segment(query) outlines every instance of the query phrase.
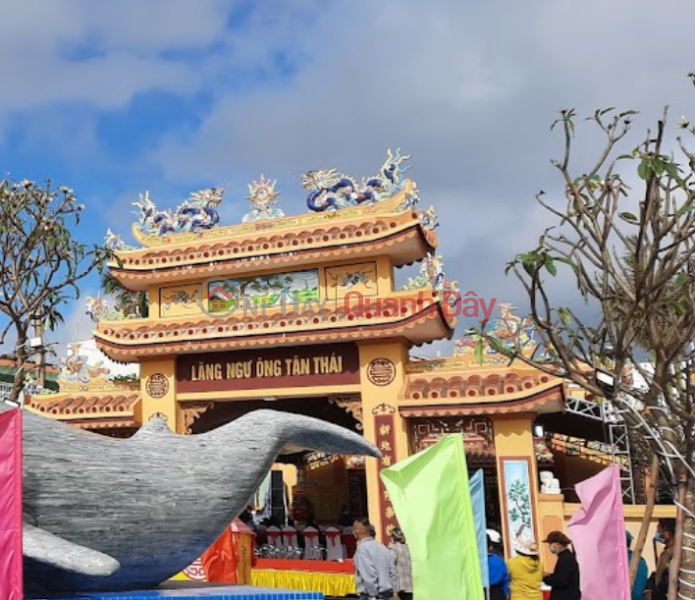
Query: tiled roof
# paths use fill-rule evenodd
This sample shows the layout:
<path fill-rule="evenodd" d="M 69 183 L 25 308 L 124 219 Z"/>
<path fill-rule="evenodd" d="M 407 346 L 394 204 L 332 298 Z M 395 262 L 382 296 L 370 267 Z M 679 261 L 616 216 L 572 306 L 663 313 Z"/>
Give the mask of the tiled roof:
<path fill-rule="evenodd" d="M 357 257 L 363 258 L 388 253 L 397 267 L 419 261 L 437 247 L 436 233 L 423 227 L 415 210 L 374 220 L 365 220 L 354 223 L 350 222 L 295 231 L 262 233 L 256 232 L 245 238 L 217 239 L 198 243 L 118 253 L 123 265 L 110 264 L 112 275 L 129 289 L 144 290 L 149 283 L 179 282 L 195 278 L 233 275 L 237 276 L 264 268 L 293 267 L 346 258 Z"/>
<path fill-rule="evenodd" d="M 206 351 L 307 344 L 318 342 L 332 342 L 392 337 L 403 337 L 416 345 L 452 336 L 455 319 L 445 315 L 441 299 L 431 288 L 393 294 L 401 307 L 400 311 L 384 309 L 381 316 L 373 314 L 357 315 L 341 303 L 335 308 L 323 308 L 320 314 L 304 313 L 289 316 L 280 312 L 263 314 L 255 317 L 231 315 L 225 318 L 183 319 L 175 322 L 168 320 L 135 319 L 123 321 L 101 322 L 94 334 L 99 348 L 112 359 L 125 362 L 134 362 L 145 356 L 194 353 Z"/>
<path fill-rule="evenodd" d="M 527 369 L 518 371 L 502 368 L 492 373 L 456 372 L 436 372 L 425 374 L 407 374 L 405 385 L 401 395 L 403 399 L 425 400 L 453 398 L 482 399 L 500 399 L 524 397 L 553 385 L 561 385 L 561 381 L 539 371 Z"/>
<path fill-rule="evenodd" d="M 128 427 L 138 425 L 136 417 L 136 409 L 141 397 L 139 392 L 119 394 L 73 394 L 37 395 L 27 399 L 25 403 L 25 408 L 37 414 L 63 421 L 67 421 L 86 428 Z"/>
<path fill-rule="evenodd" d="M 399 409 L 400 414 L 407 417 L 451 417 L 481 415 L 508 414 L 526 412 L 558 412 L 563 409 L 564 401 L 563 383 L 556 383 L 552 388 L 539 392 L 530 394 L 526 396 L 517 398 L 494 398 L 481 401 L 465 401 L 454 404 L 400 404 Z"/>

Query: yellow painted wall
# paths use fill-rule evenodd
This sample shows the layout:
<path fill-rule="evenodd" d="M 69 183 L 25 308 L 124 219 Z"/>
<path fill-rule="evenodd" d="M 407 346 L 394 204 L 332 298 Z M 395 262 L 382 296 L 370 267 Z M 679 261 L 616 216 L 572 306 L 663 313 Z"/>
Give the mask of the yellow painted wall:
<path fill-rule="evenodd" d="M 153 361 L 143 361 L 140 366 L 141 378 L 141 390 L 142 422 L 146 423 L 155 413 L 161 413 L 166 417 L 167 423 L 172 430 L 181 433 L 181 424 L 182 420 L 177 406 L 176 397 L 175 358 L 171 357 Z M 152 397 L 148 391 L 148 379 L 154 375 L 164 375 L 168 383 L 168 389 L 165 395 L 160 398 Z"/>
<path fill-rule="evenodd" d="M 502 459 L 526 458 L 530 459 L 530 481 L 534 519 L 537 530 L 539 525 L 538 488 L 538 475 L 533 434 L 533 426 L 536 414 L 516 414 L 507 416 L 498 416 L 493 418 L 493 425 L 495 449 L 497 457 L 497 463 L 502 523 L 502 534 L 505 542 L 514 538 L 508 530 L 505 502 L 502 473 L 503 474 Z M 511 543 L 505 543 L 505 550 L 507 557 L 511 557 Z"/>
<path fill-rule="evenodd" d="M 407 361 L 407 348 L 402 344 L 393 342 L 386 344 L 365 344 L 360 346 L 361 390 L 364 434 L 366 438 L 374 442 L 376 438 L 374 419 L 374 412 L 378 406 L 384 404 L 394 409 L 394 420 L 396 435 L 396 455 L 393 462 L 407 457 L 408 452 L 405 420 L 400 418 L 397 411 L 398 401 L 398 395 L 403 383 L 405 373 L 404 369 Z M 378 464 L 375 459 L 368 458 L 366 462 L 366 478 L 367 484 L 369 517 L 378 533 L 381 529 L 382 517 L 380 508 Z M 367 373 L 368 366 L 373 359 L 386 358 L 392 361 L 396 368 L 395 377 L 390 384 L 381 387 L 370 382 Z"/>

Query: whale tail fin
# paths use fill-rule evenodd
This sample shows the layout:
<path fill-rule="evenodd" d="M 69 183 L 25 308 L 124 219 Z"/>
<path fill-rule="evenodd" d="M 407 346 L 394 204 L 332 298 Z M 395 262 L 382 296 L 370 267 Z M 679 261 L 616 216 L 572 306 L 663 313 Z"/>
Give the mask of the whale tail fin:
<path fill-rule="evenodd" d="M 289 454 L 304 451 L 318 451 L 335 454 L 370 456 L 380 458 L 382 454 L 374 445 L 359 434 L 325 421 L 306 416 L 264 409 L 249 413 L 224 426 L 201 435 L 214 439 L 219 438 L 224 439 L 230 436 L 238 437 L 243 436 L 245 432 L 263 432 L 265 440 L 274 440 L 279 454 Z"/>
<path fill-rule="evenodd" d="M 118 572 L 122 566 L 117 560 L 103 553 L 73 543 L 40 528 L 24 523 L 23 528 L 23 552 L 24 556 L 45 564 L 67 571 L 83 575 L 97 577 L 108 577 Z"/>

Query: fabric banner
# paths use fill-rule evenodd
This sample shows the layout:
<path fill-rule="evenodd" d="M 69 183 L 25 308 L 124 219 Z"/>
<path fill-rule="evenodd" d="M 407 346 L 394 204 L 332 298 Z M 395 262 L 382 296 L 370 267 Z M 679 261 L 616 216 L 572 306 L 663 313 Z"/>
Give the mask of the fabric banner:
<path fill-rule="evenodd" d="M 613 600 L 631 600 L 631 594 L 629 582 L 628 559 L 619 466 L 612 465 L 595 476 L 576 485 L 575 489 L 581 502 L 581 507 L 572 517 L 568 525 L 569 536 L 572 540 L 579 564 L 581 577 L 582 600 L 602 600 L 607 597 Z"/>
<path fill-rule="evenodd" d="M 420 600 L 483 600 L 484 593 L 463 442 L 461 435 L 451 435 L 444 438 L 435 445 L 380 472 L 401 527 L 408 541 L 412 561 L 414 597 Z"/>
<path fill-rule="evenodd" d="M 22 497 L 22 441 L 21 408 L 0 413 L 0 597 L 4 600 L 22 600 L 23 596 Z"/>
<path fill-rule="evenodd" d="M 483 584 L 485 588 L 489 587 L 489 576 L 488 559 L 487 555 L 488 549 L 487 535 L 486 531 L 487 523 L 485 506 L 484 473 L 483 469 L 479 469 L 470 479 L 469 483 L 472 506 L 474 524 L 477 538 L 478 553 Z"/>

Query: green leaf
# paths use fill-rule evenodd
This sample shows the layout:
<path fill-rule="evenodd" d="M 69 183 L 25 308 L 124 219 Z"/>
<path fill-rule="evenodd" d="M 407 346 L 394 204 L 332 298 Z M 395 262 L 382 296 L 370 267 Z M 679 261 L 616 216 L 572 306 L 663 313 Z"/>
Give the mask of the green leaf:
<path fill-rule="evenodd" d="M 619 217 L 623 220 L 627 222 L 635 224 L 639 222 L 637 216 L 632 213 L 628 212 L 621 212 L 620 214 L 619 212 Z"/>
<path fill-rule="evenodd" d="M 476 343 L 475 350 L 475 358 L 481 366 L 483 363 L 483 357 L 484 345 L 483 338 L 479 337 Z"/>
<path fill-rule="evenodd" d="M 617 157 L 616 161 L 617 160 L 626 160 L 624 159 L 634 160 L 635 156 L 631 154 L 624 154 Z"/>
<path fill-rule="evenodd" d="M 569 265 L 575 270 L 576 266 L 574 262 L 570 259 L 566 257 L 553 257 L 553 261 L 557 261 L 562 262 Z"/>
<path fill-rule="evenodd" d="M 664 162 L 661 158 L 657 157 L 652 160 L 651 164 L 651 168 L 654 173 L 659 176 L 664 172 L 665 166 Z"/>
<path fill-rule="evenodd" d="M 552 276 L 556 276 L 557 274 L 557 269 L 553 263 L 553 261 L 549 256 L 546 261 L 545 259 L 544 265 L 547 270 Z"/>
<path fill-rule="evenodd" d="M 676 211 L 676 217 L 681 217 L 691 210 L 693 210 L 693 206 L 692 201 L 689 201 L 685 203 Z"/>
<path fill-rule="evenodd" d="M 571 323 L 572 319 L 571 314 L 566 308 L 559 308 L 558 310 L 558 314 L 562 322 L 567 325 Z"/>
<path fill-rule="evenodd" d="M 637 172 L 639 177 L 642 179 L 646 180 L 648 174 L 649 164 L 647 160 L 643 158 L 643 160 L 638 167 Z"/>
<path fill-rule="evenodd" d="M 679 180 L 680 178 L 678 165 L 675 163 L 669 162 L 664 163 L 664 168 L 668 176 L 675 180 Z"/>

